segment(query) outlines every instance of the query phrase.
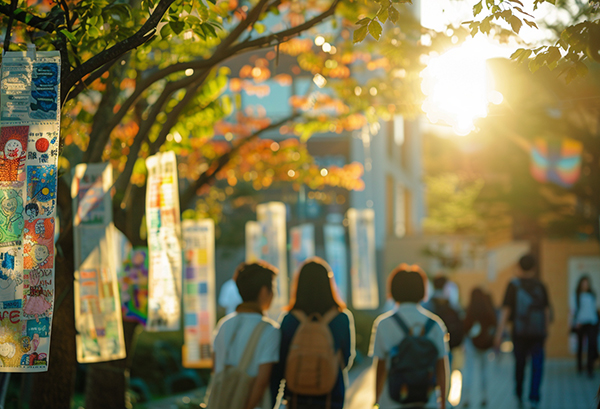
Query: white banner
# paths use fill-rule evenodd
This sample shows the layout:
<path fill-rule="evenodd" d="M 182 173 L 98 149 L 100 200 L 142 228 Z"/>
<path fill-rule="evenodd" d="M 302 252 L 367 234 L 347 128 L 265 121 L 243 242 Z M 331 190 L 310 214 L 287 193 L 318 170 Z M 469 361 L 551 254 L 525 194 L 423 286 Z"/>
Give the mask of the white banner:
<path fill-rule="evenodd" d="M 303 224 L 298 226 L 297 226 L 290 229 L 290 276 L 293 277 L 297 272 L 303 262 L 307 259 L 315 256 L 315 239 L 314 237 L 315 233 L 313 224 Z"/>
<path fill-rule="evenodd" d="M 110 192 L 112 184 L 112 167 L 104 162 L 96 164 L 79 164 L 75 169 L 72 183 L 74 248 L 75 262 L 75 315 L 77 354 L 78 361 L 82 363 L 100 362 L 125 358 L 126 354 L 123 332 L 120 297 L 118 285 L 115 246 L 115 229 L 112 219 L 112 200 Z"/>
<path fill-rule="evenodd" d="M 349 223 L 351 258 L 352 305 L 355 309 L 375 309 L 379 306 L 378 283 L 376 265 L 374 216 L 374 209 L 367 209 L 361 210 L 353 209 L 349 209 L 347 214 Z"/>
<path fill-rule="evenodd" d="M 348 282 L 347 249 L 345 228 L 341 225 L 331 224 L 326 224 L 324 227 L 324 238 L 326 259 L 333 271 L 336 285 L 340 296 L 344 302 L 348 302 Z"/>
<path fill-rule="evenodd" d="M 55 294 L 54 281 L 54 253 L 57 178 L 58 168 L 60 117 L 60 56 L 58 52 L 46 52 L 29 55 L 24 52 L 8 52 L 3 55 L 2 64 L 0 94 L 0 348 L 0 372 L 46 372 L 49 361 L 50 337 Z"/>
<path fill-rule="evenodd" d="M 260 223 L 255 221 L 248 221 L 245 226 L 245 244 L 246 256 L 245 258 L 247 263 L 251 263 L 261 259 L 262 248 L 263 242 L 263 231 L 262 227 Z"/>
<path fill-rule="evenodd" d="M 183 220 L 182 229 L 184 244 L 184 258 L 185 262 L 184 277 L 184 332 L 183 363 L 184 367 L 207 368 L 212 368 L 212 333 L 216 324 L 215 256 L 215 227 L 212 219 L 205 219 L 201 220 Z"/>
<path fill-rule="evenodd" d="M 261 247 L 260 259 L 269 263 L 276 267 L 279 271 L 276 282 L 277 284 L 276 293 L 268 314 L 273 318 L 278 319 L 283 307 L 287 305 L 289 296 L 288 289 L 288 284 L 286 248 L 287 244 L 286 235 L 286 208 L 284 203 L 280 202 L 269 202 L 257 206 L 257 217 L 258 221 L 262 227 L 262 242 L 264 243 Z"/>
<path fill-rule="evenodd" d="M 180 236 L 181 238 L 180 225 L 179 196 L 176 157 L 173 151 L 164 153 L 159 153 L 146 159 L 146 164 L 148 172 L 146 206 L 146 219 L 148 235 L 149 257 L 149 286 L 148 317 L 146 327 L 147 331 L 179 331 L 181 314 L 182 268 Z"/>

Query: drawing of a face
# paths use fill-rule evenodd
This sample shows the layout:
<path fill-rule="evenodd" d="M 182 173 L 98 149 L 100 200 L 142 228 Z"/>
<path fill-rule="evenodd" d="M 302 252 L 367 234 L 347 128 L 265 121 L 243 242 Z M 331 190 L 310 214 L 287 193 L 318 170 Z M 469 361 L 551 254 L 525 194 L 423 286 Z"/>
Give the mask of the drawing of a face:
<path fill-rule="evenodd" d="M 37 244 L 33 246 L 31 256 L 35 264 L 38 265 L 42 264 L 48 257 L 49 255 L 49 251 L 48 249 L 45 245 Z"/>
<path fill-rule="evenodd" d="M 4 148 L 5 157 L 11 159 L 16 159 L 20 157 L 22 153 L 23 150 L 22 145 L 18 140 L 10 139 L 5 145 L 5 150 Z"/>
<path fill-rule="evenodd" d="M 2 200 L 1 205 L 3 212 L 9 217 L 13 215 L 16 211 L 17 205 L 18 205 L 17 200 L 16 198 L 6 198 Z"/>
<path fill-rule="evenodd" d="M 38 220 L 35 225 L 35 233 L 40 236 L 44 236 L 45 234 L 45 226 L 43 220 Z"/>
<path fill-rule="evenodd" d="M 11 343 L 0 343 L 0 355 L 10 359 L 11 358 L 15 355 L 16 349 L 15 345 Z"/>

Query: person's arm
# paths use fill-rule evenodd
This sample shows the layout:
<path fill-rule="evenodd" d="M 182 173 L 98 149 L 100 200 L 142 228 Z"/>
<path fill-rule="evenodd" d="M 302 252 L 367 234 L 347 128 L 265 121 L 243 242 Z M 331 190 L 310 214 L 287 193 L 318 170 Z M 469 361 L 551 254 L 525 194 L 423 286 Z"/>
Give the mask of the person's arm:
<path fill-rule="evenodd" d="M 343 321 L 343 327 L 342 338 L 340 343 L 343 361 L 342 362 L 342 369 L 348 369 L 352 365 L 355 353 L 355 330 L 353 317 L 349 311 L 341 313 Z"/>
<path fill-rule="evenodd" d="M 502 340 L 502 336 L 511 311 L 510 307 L 504 305 L 501 310 L 500 317 L 499 318 L 494 341 L 494 347 L 497 351 L 499 349 Z"/>
<path fill-rule="evenodd" d="M 268 363 L 266 364 L 261 364 L 259 367 L 258 374 L 254 381 L 249 398 L 245 406 L 245 409 L 253 409 L 260 403 L 269 384 L 273 367 L 273 363 Z"/>
<path fill-rule="evenodd" d="M 445 409 L 446 407 L 447 392 L 449 388 L 448 385 L 449 378 L 448 373 L 449 369 L 448 358 L 446 355 L 445 357 L 437 360 L 436 365 L 436 381 L 437 385 L 440 389 L 440 394 L 441 398 L 440 403 L 440 409 Z"/>
<path fill-rule="evenodd" d="M 380 359 L 375 356 L 376 366 L 376 377 L 375 400 L 375 404 L 378 404 L 380 398 L 383 391 L 387 376 L 387 372 L 386 363 L 384 359 Z"/>

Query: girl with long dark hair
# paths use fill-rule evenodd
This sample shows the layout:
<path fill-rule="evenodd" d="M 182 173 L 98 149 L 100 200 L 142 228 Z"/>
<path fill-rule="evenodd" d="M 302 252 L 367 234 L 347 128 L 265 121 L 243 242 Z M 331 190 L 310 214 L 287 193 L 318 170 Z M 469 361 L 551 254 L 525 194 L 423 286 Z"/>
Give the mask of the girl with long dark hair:
<path fill-rule="evenodd" d="M 334 364 L 337 369 L 337 378 L 331 391 L 323 395 L 303 395 L 289 391 L 290 379 L 283 392 L 283 399 L 288 401 L 288 409 L 315 409 L 319 408 L 342 409 L 344 402 L 347 369 L 351 366 L 354 354 L 354 324 L 352 314 L 345 309 L 345 305 L 338 295 L 331 269 L 325 261 L 319 258 L 311 258 L 304 263 L 296 274 L 292 285 L 288 313 L 284 315 L 280 325 L 281 336 L 280 359 L 273 372 L 271 387 L 274 399 L 277 396 L 282 379 L 290 375 L 288 357 L 292 348 L 298 348 L 298 341 L 293 338 L 301 326 L 308 322 L 317 322 L 324 319 L 323 324 L 328 324 L 333 340 L 333 352 L 336 360 Z"/>
<path fill-rule="evenodd" d="M 594 362 L 597 356 L 597 335 L 598 317 L 596 296 L 592 288 L 589 275 L 583 275 L 578 282 L 574 299 L 572 301 L 572 329 L 577 335 L 578 342 L 577 345 L 577 365 L 579 373 L 583 373 L 583 364 L 582 360 L 584 339 L 587 339 L 588 350 L 587 355 L 587 372 L 589 377 L 593 377 L 594 367 Z"/>

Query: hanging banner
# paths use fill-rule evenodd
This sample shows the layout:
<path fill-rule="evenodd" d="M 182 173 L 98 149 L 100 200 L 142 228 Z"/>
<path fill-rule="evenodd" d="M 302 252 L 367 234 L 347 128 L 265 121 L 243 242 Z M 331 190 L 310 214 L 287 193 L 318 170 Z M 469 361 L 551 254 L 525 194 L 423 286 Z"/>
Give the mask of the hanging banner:
<path fill-rule="evenodd" d="M 310 224 L 304 224 L 297 226 L 290 229 L 290 275 L 292 276 L 297 273 L 302 263 L 307 259 L 315 256 L 315 252 L 314 225 Z"/>
<path fill-rule="evenodd" d="M 0 372 L 41 372 L 47 370 L 49 359 L 50 335 L 55 293 L 54 284 L 54 252 L 57 176 L 57 168 L 59 149 L 59 109 L 60 57 L 58 52 L 46 52 L 29 55 L 24 52 L 8 52 L 3 55 L 0 77 L 0 300 Z"/>
<path fill-rule="evenodd" d="M 262 244 L 260 254 L 260 259 L 269 263 L 276 267 L 279 270 L 276 281 L 276 293 L 269 312 L 270 317 L 274 319 L 278 318 L 283 308 L 288 302 L 288 284 L 286 248 L 287 244 L 286 235 L 286 208 L 284 203 L 280 202 L 269 202 L 257 206 L 257 218 L 262 228 Z"/>
<path fill-rule="evenodd" d="M 245 259 L 247 263 L 254 262 L 261 259 L 262 248 L 263 242 L 263 237 L 262 235 L 263 231 L 262 227 L 260 223 L 255 221 L 248 221 L 245 226 L 245 245 L 246 255 Z"/>
<path fill-rule="evenodd" d="M 75 314 L 77 358 L 80 363 L 89 363 L 121 359 L 126 357 L 122 321 L 121 304 L 117 278 L 114 236 L 115 230 L 112 220 L 112 199 L 110 193 L 112 182 L 112 167 L 104 162 L 99 164 L 79 164 L 74 171 L 71 194 L 73 199 L 74 217 L 73 221 L 75 270 L 74 290 L 75 294 Z"/>
<path fill-rule="evenodd" d="M 119 275 L 119 284 L 122 307 L 122 315 L 124 321 L 136 322 L 145 326 L 147 321 L 148 313 L 148 275 L 149 271 L 148 264 L 148 249 L 144 247 L 134 247 L 130 251 L 128 256 L 124 262 L 121 273 Z"/>
<path fill-rule="evenodd" d="M 184 243 L 184 258 L 185 262 L 184 275 L 184 330 L 183 363 L 184 367 L 205 368 L 212 368 L 212 334 L 216 324 L 215 256 L 215 244 L 214 223 L 212 219 L 202 220 L 183 220 L 182 225 L 182 231 Z"/>
<path fill-rule="evenodd" d="M 344 302 L 348 302 L 348 287 L 347 278 L 348 274 L 347 259 L 347 249 L 345 228 L 341 225 L 327 224 L 324 227 L 324 238 L 326 259 L 332 269 L 336 285 L 340 296 Z"/>
<path fill-rule="evenodd" d="M 148 173 L 146 207 L 146 218 L 148 235 L 149 257 L 149 290 L 148 317 L 146 327 L 147 331 L 175 331 L 180 330 L 182 278 L 182 264 L 180 239 L 181 235 L 177 170 L 177 165 L 175 153 L 171 151 L 150 156 L 146 161 Z"/>
<path fill-rule="evenodd" d="M 349 209 L 347 214 L 349 222 L 351 257 L 352 304 L 355 309 L 375 309 L 379 306 L 378 283 L 376 265 L 374 218 L 374 213 L 373 209 L 367 209 L 361 210 L 353 209 Z"/>

